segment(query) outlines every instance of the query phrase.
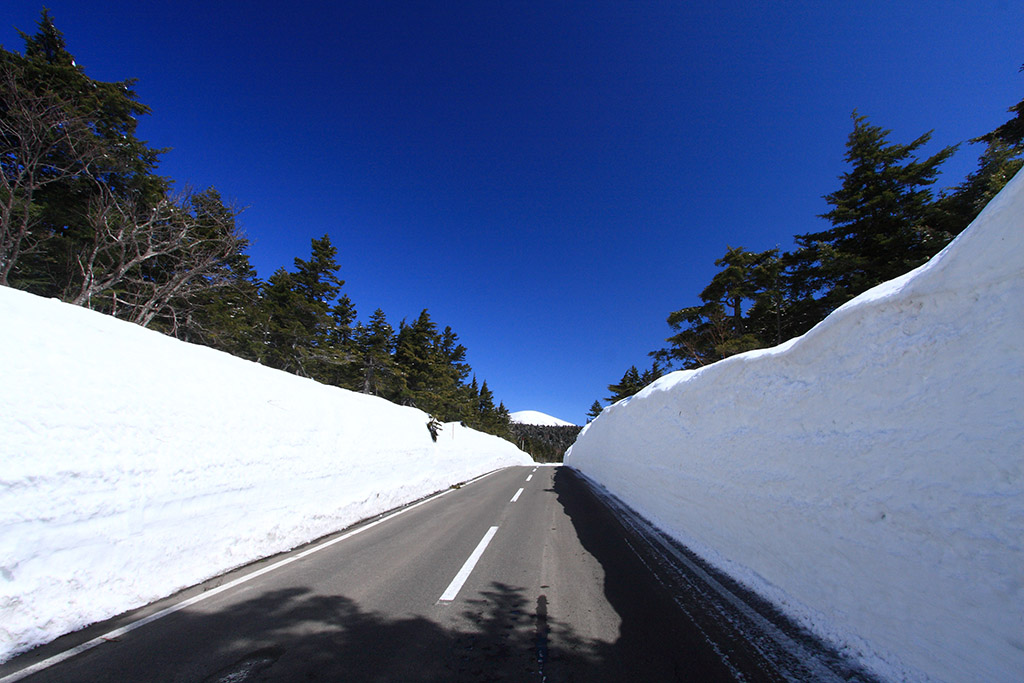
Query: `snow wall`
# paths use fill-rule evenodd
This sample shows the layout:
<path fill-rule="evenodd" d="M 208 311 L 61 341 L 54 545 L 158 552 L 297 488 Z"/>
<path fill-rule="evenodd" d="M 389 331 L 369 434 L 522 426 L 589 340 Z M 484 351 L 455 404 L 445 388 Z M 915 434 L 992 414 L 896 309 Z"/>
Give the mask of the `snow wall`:
<path fill-rule="evenodd" d="M 964 233 L 928 263 L 849 302 L 804 336 L 775 348 L 742 354 L 700 369 L 669 374 L 634 396 L 607 408 L 583 432 L 564 460 L 710 561 L 766 597 L 887 679 L 966 681 L 1024 681 L 1024 175 L 1018 174 Z"/>
<path fill-rule="evenodd" d="M 433 443 L 423 412 L 301 378 L 177 340 L 95 312 L 5 288 L 0 289 L 0 661 L 60 635 L 149 602 L 253 560 L 286 550 L 366 518 L 497 468 L 533 462 L 507 441 L 448 423 Z"/>

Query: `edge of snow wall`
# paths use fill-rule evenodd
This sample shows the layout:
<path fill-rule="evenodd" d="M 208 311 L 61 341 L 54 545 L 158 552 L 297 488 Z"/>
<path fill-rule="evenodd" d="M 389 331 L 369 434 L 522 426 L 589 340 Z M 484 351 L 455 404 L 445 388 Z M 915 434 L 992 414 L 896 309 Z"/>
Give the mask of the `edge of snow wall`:
<path fill-rule="evenodd" d="M 274 370 L 204 347 L 188 344 L 92 311 L 0 287 L 0 378 L 0 662 L 71 631 L 145 604 L 249 562 L 287 550 L 496 468 L 533 463 L 531 458 L 504 440 L 453 424 L 445 424 L 435 444 L 429 436 L 426 413 Z"/>
<path fill-rule="evenodd" d="M 584 429 L 564 463 L 585 473 L 673 536 L 884 678 L 1009 681 L 1024 677 L 1024 173 L 1019 173 L 960 237 L 920 269 L 870 290 L 839 309 L 807 334 L 774 348 L 739 355 L 700 369 L 673 373 L 604 411 Z"/>

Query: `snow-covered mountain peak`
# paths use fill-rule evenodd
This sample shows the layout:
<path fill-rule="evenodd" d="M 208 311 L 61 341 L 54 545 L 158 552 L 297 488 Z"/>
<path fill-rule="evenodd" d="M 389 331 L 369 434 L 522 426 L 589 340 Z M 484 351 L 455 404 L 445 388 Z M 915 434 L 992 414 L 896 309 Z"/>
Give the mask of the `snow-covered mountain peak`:
<path fill-rule="evenodd" d="M 510 418 L 512 422 L 522 424 L 545 426 L 574 426 L 573 423 L 557 418 L 539 411 L 529 410 L 523 410 L 510 413 Z"/>

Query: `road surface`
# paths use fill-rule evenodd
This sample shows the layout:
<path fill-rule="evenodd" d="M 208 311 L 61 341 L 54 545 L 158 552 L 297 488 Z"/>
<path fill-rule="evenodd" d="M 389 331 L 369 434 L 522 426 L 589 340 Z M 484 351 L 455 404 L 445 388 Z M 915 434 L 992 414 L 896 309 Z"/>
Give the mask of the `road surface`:
<path fill-rule="evenodd" d="M 0 666 L 0 682 L 27 681 L 243 683 L 249 681 L 612 681 L 859 680 L 864 676 L 721 576 L 717 576 L 612 500 L 608 502 L 568 467 L 507 468 L 293 552 L 265 560 L 138 611 L 61 639 Z"/>

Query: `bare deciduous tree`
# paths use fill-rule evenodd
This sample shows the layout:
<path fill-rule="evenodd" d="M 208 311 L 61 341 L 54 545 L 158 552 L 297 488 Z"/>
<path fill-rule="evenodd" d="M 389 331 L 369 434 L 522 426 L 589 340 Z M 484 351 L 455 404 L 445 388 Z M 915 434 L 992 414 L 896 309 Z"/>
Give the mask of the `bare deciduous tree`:
<path fill-rule="evenodd" d="M 23 69 L 10 60 L 2 59 L 0 63 L 0 285 L 6 285 L 19 258 L 32 251 L 47 235 L 39 233 L 41 210 L 36 203 L 37 193 L 47 185 L 89 174 L 92 165 L 102 157 L 102 149 L 98 145 L 85 117 L 71 113 L 71 108 L 57 96 L 46 89 L 36 91 L 22 85 Z"/>
<path fill-rule="evenodd" d="M 166 315 L 174 323 L 180 306 L 185 304 L 196 294 L 227 283 L 230 275 L 229 260 L 243 249 L 246 242 L 234 223 L 237 211 L 224 207 L 215 191 L 196 193 L 188 191 L 177 197 L 163 197 L 152 207 L 141 206 L 138 202 L 118 196 L 104 186 L 89 209 L 88 221 L 94 232 L 93 238 L 77 257 L 80 278 L 75 292 L 68 292 L 67 301 L 90 308 L 97 298 L 114 315 L 148 327 L 159 315 Z"/>

